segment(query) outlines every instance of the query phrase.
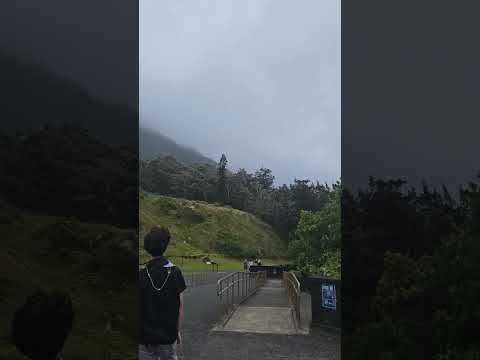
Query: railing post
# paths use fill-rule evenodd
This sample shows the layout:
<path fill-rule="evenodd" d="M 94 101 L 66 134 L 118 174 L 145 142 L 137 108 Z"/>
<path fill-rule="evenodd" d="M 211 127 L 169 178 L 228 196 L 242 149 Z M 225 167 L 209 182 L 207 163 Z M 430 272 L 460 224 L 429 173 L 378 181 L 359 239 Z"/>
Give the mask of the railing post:
<path fill-rule="evenodd" d="M 300 310 L 300 289 L 298 280 L 293 273 L 287 272 L 283 272 L 283 279 L 284 285 L 286 289 L 289 301 L 295 313 L 296 318 L 299 325 L 301 321 Z"/>
<path fill-rule="evenodd" d="M 245 297 L 245 271 L 243 271 L 242 274 L 242 297 Z"/>
<path fill-rule="evenodd" d="M 217 293 L 220 301 L 220 305 L 224 315 L 228 317 L 238 305 L 257 290 L 265 283 L 266 273 L 261 271 L 256 272 L 244 271 L 239 271 L 226 276 L 217 281 Z M 204 276 L 201 272 L 197 277 Z"/>
<path fill-rule="evenodd" d="M 244 297 L 244 276 L 242 271 L 241 276 L 241 295 L 243 299 Z"/>
<path fill-rule="evenodd" d="M 230 290 L 231 288 L 231 304 L 233 310 L 234 304 L 234 294 L 235 296 L 234 291 L 234 276 L 232 276 L 231 279 Z"/>
<path fill-rule="evenodd" d="M 246 282 L 247 276 L 246 278 L 246 273 L 245 270 L 242 274 L 243 278 L 242 284 L 243 292 L 243 296 L 246 296 L 247 292 L 246 287 Z"/>

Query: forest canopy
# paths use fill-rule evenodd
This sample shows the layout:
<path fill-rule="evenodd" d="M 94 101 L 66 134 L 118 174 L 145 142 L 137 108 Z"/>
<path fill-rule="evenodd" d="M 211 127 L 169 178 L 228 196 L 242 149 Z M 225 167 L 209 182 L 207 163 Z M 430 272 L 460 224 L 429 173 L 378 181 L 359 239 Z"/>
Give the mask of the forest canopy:
<path fill-rule="evenodd" d="M 368 188 L 355 195 L 347 191 L 343 191 L 342 206 L 342 296 L 343 300 L 342 353 L 346 359 L 478 359 L 480 354 L 478 343 L 478 325 L 480 321 L 480 288 L 478 280 L 480 247 L 480 188 L 475 182 L 460 190 L 459 201 L 454 201 L 445 187 L 440 191 L 430 188 L 426 184 L 419 190 L 406 188 L 406 182 L 402 180 L 385 180 L 371 179 Z"/>
<path fill-rule="evenodd" d="M 173 157 L 162 157 L 149 161 L 140 161 L 140 185 L 143 190 L 157 194 L 221 204 L 254 214 L 272 226 L 282 238 L 288 241 L 293 235 L 301 216 L 301 210 L 315 212 L 322 210 L 336 195 L 339 182 L 331 186 L 308 180 L 295 179 L 293 184 L 288 185 L 274 186 L 275 177 L 269 168 L 261 168 L 250 174 L 244 168 L 233 172 L 228 169 L 228 160 L 224 154 L 218 165 L 202 164 L 186 165 L 179 162 Z"/>

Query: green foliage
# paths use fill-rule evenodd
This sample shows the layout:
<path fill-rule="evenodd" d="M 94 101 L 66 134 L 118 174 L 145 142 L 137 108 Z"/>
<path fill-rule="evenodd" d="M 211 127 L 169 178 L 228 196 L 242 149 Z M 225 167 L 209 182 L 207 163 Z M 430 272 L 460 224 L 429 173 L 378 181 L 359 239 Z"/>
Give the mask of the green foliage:
<path fill-rule="evenodd" d="M 136 293 L 138 276 L 131 271 L 138 265 L 137 240 L 135 231 L 119 229 L 111 226 L 84 223 L 71 219 L 43 216 L 20 215 L 16 213 L 10 223 L 0 223 L 0 230 L 3 235 L 2 248 L 0 255 L 0 322 L 5 325 L 0 334 L 3 339 L 9 339 L 8 326 L 11 322 L 13 313 L 35 289 L 53 290 L 58 289 L 70 293 L 73 303 L 75 314 L 74 328 L 66 343 L 64 351 L 66 358 L 99 360 L 105 359 L 105 355 L 115 358 L 115 354 L 126 354 L 136 346 Z M 0 343 L 0 359 L 24 359 L 8 341 Z M 105 327 L 108 321 L 112 326 L 112 333 L 105 334 Z M 0 206 L 0 214 L 9 211 Z M 130 357 L 134 358 L 136 354 L 131 352 Z"/>
<path fill-rule="evenodd" d="M 137 222 L 136 216 L 131 216 L 137 212 L 136 206 L 138 187 L 137 169 L 138 163 L 135 150 L 124 147 L 115 147 L 100 142 L 85 130 L 77 127 L 64 125 L 57 127 L 47 127 L 43 129 L 27 132 L 22 135 L 8 136 L 0 134 L 0 146 L 3 150 L 0 154 L 0 198 L 16 207 L 61 216 L 73 216 L 83 221 L 104 223 L 121 226 L 135 227 Z"/>
<path fill-rule="evenodd" d="M 153 193 L 180 198 L 225 204 L 229 205 L 236 209 L 252 213 L 272 226 L 281 237 L 287 240 L 291 232 L 295 230 L 299 219 L 301 210 L 320 211 L 334 195 L 335 190 L 326 185 L 315 184 L 307 180 L 295 180 L 293 184 L 274 187 L 274 177 L 270 169 L 262 168 L 251 174 L 244 169 L 240 169 L 233 173 L 227 169 L 227 158 L 223 155 L 217 167 L 209 163 L 199 164 L 187 164 L 181 163 L 171 156 L 140 162 L 140 189 Z"/>
<path fill-rule="evenodd" d="M 289 245 L 289 257 L 292 259 L 299 270 L 308 273 L 322 273 L 328 276 L 340 277 L 340 270 L 341 258 L 340 253 L 341 231 L 340 204 L 341 186 L 335 186 L 335 194 L 322 210 L 317 212 L 305 211 L 300 211 L 300 218 L 297 228 L 294 233 L 294 239 Z"/>
<path fill-rule="evenodd" d="M 169 228 L 172 235 L 172 241 L 167 251 L 167 256 L 198 255 L 214 254 L 237 258 L 244 257 L 248 254 L 270 258 L 285 258 L 286 246 L 269 225 L 250 214 L 235 209 L 202 202 L 150 194 L 142 192 L 140 196 L 139 210 L 140 235 L 141 239 L 152 226 L 161 225 Z M 140 241 L 140 262 L 145 262 L 148 258 Z"/>
<path fill-rule="evenodd" d="M 257 183 L 261 185 L 262 189 L 267 190 L 271 190 L 273 187 L 275 177 L 273 175 L 271 170 L 266 168 L 261 168 L 255 172 L 254 179 L 255 179 Z"/>
<path fill-rule="evenodd" d="M 397 209 L 410 209 L 403 214 L 409 214 L 408 223 L 424 225 L 410 230 L 412 238 L 406 244 L 396 243 L 396 251 L 384 251 L 382 266 L 377 270 L 380 274 L 375 283 L 375 292 L 369 297 L 368 306 L 363 307 L 363 322 L 356 317 L 350 317 L 355 323 L 356 331 L 349 336 L 350 342 L 344 353 L 348 359 L 435 359 L 478 359 L 480 354 L 478 342 L 478 325 L 480 321 L 480 284 L 478 280 L 480 247 L 479 215 L 480 211 L 480 188 L 473 184 L 461 192 L 461 203 L 456 207 L 448 195 L 441 195 L 424 186 L 422 194 L 411 191 L 407 194 L 397 192 L 398 184 L 378 182 L 375 190 L 369 193 L 367 202 L 363 193 L 363 202 L 357 204 L 363 211 L 358 213 L 373 212 L 372 200 L 378 201 L 380 196 L 390 205 L 390 212 L 383 215 L 386 222 L 394 220 L 389 217 L 398 214 Z M 431 232 L 436 233 L 439 227 L 444 231 L 444 236 L 432 241 L 427 237 Z M 377 228 L 371 227 L 367 235 L 380 233 L 377 229 L 382 220 L 378 212 L 375 221 Z M 353 287 L 355 276 L 349 275 L 348 287 Z M 363 234 L 364 247 L 370 245 L 368 236 Z M 378 245 L 364 250 L 364 254 L 378 249 Z M 373 226 L 371 222 L 364 222 L 362 226 Z M 347 311 L 351 311 L 352 303 L 347 303 Z M 354 302 L 359 303 L 366 304 L 360 299 Z M 392 206 L 394 198 L 397 205 Z M 372 262 L 372 267 L 378 266 Z"/>
<path fill-rule="evenodd" d="M 228 200 L 227 185 L 227 177 L 226 179 L 227 173 L 226 174 L 227 168 L 227 164 L 228 162 L 226 157 L 225 154 L 222 154 L 221 158 L 218 165 L 217 174 L 217 198 L 221 204 L 226 204 Z"/>
<path fill-rule="evenodd" d="M 236 242 L 230 240 L 224 239 L 220 239 L 216 244 L 216 250 L 220 253 L 230 257 L 237 258 L 241 258 L 244 252 L 243 248 Z"/>
<path fill-rule="evenodd" d="M 319 268 L 319 273 L 321 273 L 328 277 L 337 278 L 341 278 L 341 252 L 340 248 L 335 250 L 326 252 L 323 254 L 323 258 L 320 263 L 322 264 Z"/>

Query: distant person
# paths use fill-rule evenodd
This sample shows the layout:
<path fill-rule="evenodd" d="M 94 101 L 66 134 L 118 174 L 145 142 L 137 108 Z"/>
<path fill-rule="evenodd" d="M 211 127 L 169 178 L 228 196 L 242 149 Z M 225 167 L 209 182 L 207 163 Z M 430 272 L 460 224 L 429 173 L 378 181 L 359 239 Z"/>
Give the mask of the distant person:
<path fill-rule="evenodd" d="M 248 270 L 248 262 L 246 258 L 243 262 L 243 266 L 245 272 L 246 271 Z"/>
<path fill-rule="evenodd" d="M 154 258 L 146 264 L 145 268 L 139 272 L 139 283 L 140 293 L 139 297 L 140 311 L 140 319 L 139 360 L 177 360 L 176 345 L 181 343 L 180 329 L 183 316 L 183 291 L 187 288 L 181 270 L 163 256 L 170 241 L 170 234 L 167 228 L 153 227 L 144 239 L 144 247 Z"/>
<path fill-rule="evenodd" d="M 38 291 L 27 298 L 26 303 L 19 308 L 14 314 L 12 324 L 12 341 L 19 351 L 32 360 L 58 360 L 62 359 L 61 354 L 64 344 L 72 329 L 74 314 L 71 300 L 69 296 L 65 294 L 57 292 L 47 293 L 43 291 Z"/>

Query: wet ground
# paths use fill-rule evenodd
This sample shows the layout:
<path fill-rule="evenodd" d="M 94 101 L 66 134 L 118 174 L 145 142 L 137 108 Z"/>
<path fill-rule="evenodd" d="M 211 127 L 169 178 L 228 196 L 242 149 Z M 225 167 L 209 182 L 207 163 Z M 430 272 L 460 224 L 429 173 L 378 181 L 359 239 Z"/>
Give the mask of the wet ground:
<path fill-rule="evenodd" d="M 182 330 L 183 344 L 178 347 L 179 360 L 278 360 L 282 359 L 303 360 L 340 360 L 340 335 L 313 328 L 308 335 L 291 335 L 295 332 L 290 325 L 288 316 L 289 308 L 283 288 L 277 283 L 269 281 L 262 289 L 244 303 L 231 318 L 224 331 L 212 331 L 215 326 L 217 330 L 220 319 L 219 305 L 216 293 L 216 280 L 225 274 L 213 275 L 208 285 L 188 289 L 185 294 L 185 316 Z"/>

